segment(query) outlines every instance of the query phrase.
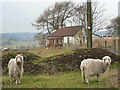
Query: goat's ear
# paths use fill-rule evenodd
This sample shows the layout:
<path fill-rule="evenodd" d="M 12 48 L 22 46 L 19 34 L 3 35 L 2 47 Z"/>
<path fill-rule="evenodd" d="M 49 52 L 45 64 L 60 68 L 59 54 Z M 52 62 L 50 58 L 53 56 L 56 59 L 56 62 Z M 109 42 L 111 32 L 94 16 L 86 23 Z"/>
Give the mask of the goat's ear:
<path fill-rule="evenodd" d="M 15 55 L 15 60 L 17 60 L 17 57 Z"/>
<path fill-rule="evenodd" d="M 106 60 L 107 59 L 103 59 L 104 64 Z"/>
<path fill-rule="evenodd" d="M 27 58 L 26 55 L 23 55 L 23 57 Z"/>
<path fill-rule="evenodd" d="M 111 57 L 109 60 L 111 64 Z"/>
<path fill-rule="evenodd" d="M 104 56 L 102 59 L 105 64 L 105 62 L 106 60 Z"/>

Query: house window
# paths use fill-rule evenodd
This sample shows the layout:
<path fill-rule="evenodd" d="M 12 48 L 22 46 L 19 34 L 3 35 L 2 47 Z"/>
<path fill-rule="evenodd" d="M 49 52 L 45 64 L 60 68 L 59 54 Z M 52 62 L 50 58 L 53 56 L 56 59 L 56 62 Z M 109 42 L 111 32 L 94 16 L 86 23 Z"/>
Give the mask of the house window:
<path fill-rule="evenodd" d="M 52 43 L 54 43 L 54 39 L 52 39 Z"/>
<path fill-rule="evenodd" d="M 70 39 L 71 38 L 67 37 L 67 43 L 70 43 Z"/>
<path fill-rule="evenodd" d="M 51 44 L 51 40 L 49 40 L 49 44 Z"/>
<path fill-rule="evenodd" d="M 62 44 L 62 39 L 61 40 L 60 38 L 59 43 Z"/>
<path fill-rule="evenodd" d="M 53 44 L 54 43 L 54 39 L 50 39 L 52 40 L 49 40 L 49 44 Z"/>
<path fill-rule="evenodd" d="M 58 37 L 56 40 L 57 45 L 59 42 Z"/>

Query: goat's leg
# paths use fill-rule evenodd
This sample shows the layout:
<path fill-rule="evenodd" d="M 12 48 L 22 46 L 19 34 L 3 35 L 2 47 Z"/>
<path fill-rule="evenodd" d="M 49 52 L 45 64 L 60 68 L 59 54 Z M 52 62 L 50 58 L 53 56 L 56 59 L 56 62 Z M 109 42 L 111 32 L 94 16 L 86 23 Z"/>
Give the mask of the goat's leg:
<path fill-rule="evenodd" d="M 20 83 L 20 79 L 18 78 L 17 77 L 15 84 L 19 84 Z"/>
<path fill-rule="evenodd" d="M 98 73 L 97 75 L 97 79 L 98 83 L 100 80 L 99 79 L 100 75 Z"/>
<path fill-rule="evenodd" d="M 20 74 L 19 74 L 16 79 L 17 80 L 17 84 L 20 84 L 20 80 L 21 80 Z"/>
<path fill-rule="evenodd" d="M 16 76 L 15 79 L 15 84 L 18 84 L 18 80 Z"/>
<path fill-rule="evenodd" d="M 15 77 L 15 84 L 18 84 L 18 78 L 16 74 Z"/>
<path fill-rule="evenodd" d="M 20 85 L 20 82 L 21 78 L 19 76 L 18 78 L 18 82 Z"/>
<path fill-rule="evenodd" d="M 89 84 L 89 80 L 88 79 L 86 80 L 87 84 Z"/>
<path fill-rule="evenodd" d="M 85 80 L 88 85 L 89 83 L 89 76 L 85 76 Z"/>
<path fill-rule="evenodd" d="M 85 84 L 85 74 L 83 72 L 83 78 Z"/>
<path fill-rule="evenodd" d="M 20 80 L 20 78 L 18 82 L 20 84 L 21 83 Z"/>
<path fill-rule="evenodd" d="M 85 85 L 85 68 L 83 67 L 81 68 L 81 72 L 84 82 Z"/>
<path fill-rule="evenodd" d="M 18 83 L 16 79 L 15 84 L 17 84 Z"/>
<path fill-rule="evenodd" d="M 9 75 L 10 81 L 12 84 L 12 75 Z"/>
<path fill-rule="evenodd" d="M 15 83 L 16 84 L 20 84 L 20 79 L 17 79 Z"/>

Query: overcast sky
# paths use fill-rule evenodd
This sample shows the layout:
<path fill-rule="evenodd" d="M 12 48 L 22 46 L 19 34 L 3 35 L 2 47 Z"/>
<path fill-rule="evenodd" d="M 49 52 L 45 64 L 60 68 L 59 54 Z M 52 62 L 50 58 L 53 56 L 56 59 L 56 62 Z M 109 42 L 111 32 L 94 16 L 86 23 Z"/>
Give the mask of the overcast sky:
<path fill-rule="evenodd" d="M 0 1 L 0 33 L 5 33 L 22 32 L 37 32 L 36 28 L 31 25 L 32 21 L 33 23 L 41 13 L 50 6 L 55 5 L 53 4 L 57 1 L 69 1 L 67 0 L 2 0 L 4 1 Z M 106 9 L 105 16 L 112 18 L 117 16 L 118 14 L 118 1 L 120 1 L 120 0 L 100 0 L 98 1 L 102 4 L 104 4 L 104 8 Z M 86 0 L 72 0 L 74 3 L 74 1 L 78 3 L 83 1 L 88 1 Z"/>

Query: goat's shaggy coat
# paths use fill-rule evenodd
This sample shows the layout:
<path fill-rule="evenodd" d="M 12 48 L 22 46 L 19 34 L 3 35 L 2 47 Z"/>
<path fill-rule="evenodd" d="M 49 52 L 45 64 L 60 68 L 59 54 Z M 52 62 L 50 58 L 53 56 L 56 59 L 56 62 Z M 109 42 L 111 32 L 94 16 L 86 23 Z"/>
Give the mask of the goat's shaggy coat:
<path fill-rule="evenodd" d="M 82 75 L 84 80 L 84 83 L 86 81 L 89 85 L 89 80 L 90 76 L 97 76 L 97 80 L 99 81 L 99 77 L 100 75 L 108 70 L 111 63 L 111 58 L 108 56 L 104 56 L 102 60 L 98 59 L 86 59 L 82 61 L 80 66 Z"/>
<path fill-rule="evenodd" d="M 14 79 L 17 81 L 15 82 L 16 84 L 20 83 L 20 80 L 23 74 L 23 56 L 20 54 L 16 56 L 15 59 L 10 59 L 9 64 L 8 62 L 8 67 L 10 79 L 11 83 L 13 78 Z"/>

